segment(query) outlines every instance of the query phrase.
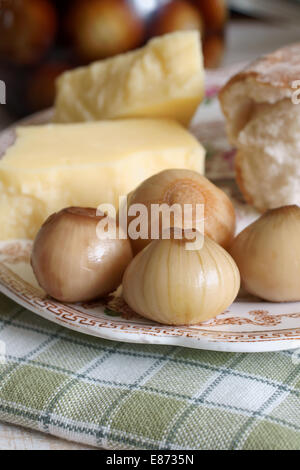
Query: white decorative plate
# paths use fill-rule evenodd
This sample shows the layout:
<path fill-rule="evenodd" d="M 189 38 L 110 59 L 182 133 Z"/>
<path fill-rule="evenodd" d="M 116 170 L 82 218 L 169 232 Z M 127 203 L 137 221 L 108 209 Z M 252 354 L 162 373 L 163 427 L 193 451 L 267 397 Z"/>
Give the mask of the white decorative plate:
<path fill-rule="evenodd" d="M 268 303 L 242 293 L 230 308 L 216 318 L 195 326 L 183 326 L 177 327 L 158 324 L 147 320 L 137 315 L 118 297 L 90 303 L 62 304 L 46 296 L 36 283 L 29 261 L 32 242 L 24 239 L 0 243 L 0 291 L 24 307 L 49 320 L 83 333 L 117 341 L 159 344 L 170 344 L 194 348 L 222 351 L 257 352 L 300 348 L 300 303 Z M 239 231 L 257 217 L 255 211 L 243 203 L 233 179 L 233 166 L 234 152 L 227 142 L 224 127 L 224 123 L 216 96 L 219 88 L 239 67 L 207 73 L 207 88 L 206 99 L 199 109 L 191 128 L 194 133 L 205 145 L 208 151 L 207 162 L 207 176 L 215 181 L 230 194 L 236 206 Z M 9 129 L 0 134 L 0 155 L 13 140 L 13 130 Z M 22 123 L 45 123 L 51 115 L 47 112 L 33 116 Z"/>

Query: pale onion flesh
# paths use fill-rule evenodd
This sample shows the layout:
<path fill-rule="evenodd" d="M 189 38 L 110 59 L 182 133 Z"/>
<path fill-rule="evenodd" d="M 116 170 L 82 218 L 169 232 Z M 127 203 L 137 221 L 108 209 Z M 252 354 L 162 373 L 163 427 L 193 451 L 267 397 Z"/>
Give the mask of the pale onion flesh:
<path fill-rule="evenodd" d="M 233 206 L 229 198 L 225 193 L 206 178 L 195 171 L 184 169 L 167 169 L 147 179 L 128 195 L 127 203 L 129 208 L 131 204 L 144 204 L 148 209 L 148 235 L 147 239 L 143 239 L 139 238 L 131 241 L 134 253 L 138 253 L 140 251 L 151 242 L 151 204 L 166 204 L 171 207 L 174 204 L 179 204 L 183 207 L 184 204 L 192 204 L 193 208 L 191 228 L 197 228 L 195 224 L 195 204 L 204 204 L 204 233 L 216 242 L 225 248 L 229 246 L 234 238 L 236 222 L 235 211 Z M 128 226 L 133 218 L 128 216 Z M 181 226 L 183 226 L 184 219 Z"/>
<path fill-rule="evenodd" d="M 198 250 L 185 250 L 185 240 L 157 240 L 152 242 L 132 260 L 125 272 L 123 279 L 123 297 L 130 307 L 142 316 L 160 323 L 172 325 L 191 324 L 196 324 L 216 316 L 224 311 L 235 299 L 238 293 L 240 285 L 240 278 L 238 269 L 232 258 L 223 248 L 205 236 L 202 248 Z"/>
<path fill-rule="evenodd" d="M 276 302 L 293 301 L 300 301 L 300 207 L 292 205 L 271 210 L 267 212 L 256 221 L 243 230 L 235 239 L 230 249 L 230 253 L 235 260 L 239 268 L 244 288 L 250 293 L 265 300 Z"/>
<path fill-rule="evenodd" d="M 98 223 L 104 216 L 96 216 L 96 209 L 86 208 L 70 207 L 50 216 L 42 226 L 35 239 L 31 259 L 32 268 L 41 287 L 51 296 L 58 300 L 66 302 L 73 302 L 86 301 L 101 297 L 113 291 L 120 285 L 124 271 L 132 258 L 132 250 L 128 239 L 101 239 L 97 236 L 96 229 Z"/>

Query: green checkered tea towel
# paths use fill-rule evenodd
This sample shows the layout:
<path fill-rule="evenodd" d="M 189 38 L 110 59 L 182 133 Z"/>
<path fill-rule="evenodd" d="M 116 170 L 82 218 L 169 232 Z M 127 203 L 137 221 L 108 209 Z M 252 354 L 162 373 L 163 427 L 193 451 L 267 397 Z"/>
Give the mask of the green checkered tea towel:
<path fill-rule="evenodd" d="M 21 307 L 4 296 L 0 294 L 0 343 L 7 353 L 2 358 L 0 368 L 0 420 L 25 426 L 67 439 L 106 448 L 123 449 L 300 449 L 300 365 L 292 352 L 253 354 L 221 353 L 166 346 L 119 343 L 87 336 L 42 319 Z"/>

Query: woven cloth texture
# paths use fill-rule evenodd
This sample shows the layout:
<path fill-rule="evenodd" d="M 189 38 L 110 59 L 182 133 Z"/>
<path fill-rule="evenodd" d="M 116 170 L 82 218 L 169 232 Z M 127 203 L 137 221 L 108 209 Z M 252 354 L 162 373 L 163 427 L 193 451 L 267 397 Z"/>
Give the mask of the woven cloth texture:
<path fill-rule="evenodd" d="M 291 351 L 249 354 L 216 352 L 167 346 L 113 342 L 81 334 L 47 321 L 28 311 L 0 294 L 0 398 L 0 421 L 14 423 L 67 439 L 107 449 L 279 449 L 300 449 L 300 362 L 296 354 Z"/>

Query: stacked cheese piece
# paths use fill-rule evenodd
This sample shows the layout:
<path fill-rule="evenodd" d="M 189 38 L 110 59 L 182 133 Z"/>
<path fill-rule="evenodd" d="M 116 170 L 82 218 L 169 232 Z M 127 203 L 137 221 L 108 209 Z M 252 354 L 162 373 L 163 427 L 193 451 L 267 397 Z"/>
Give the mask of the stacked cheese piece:
<path fill-rule="evenodd" d="M 118 197 L 126 194 L 151 175 L 168 168 L 187 168 L 203 173 L 204 159 L 204 150 L 194 137 L 176 121 L 187 124 L 203 96 L 203 70 L 199 35 L 195 32 L 181 32 L 154 39 L 142 49 L 63 74 L 58 83 L 54 124 L 18 128 L 16 142 L 7 151 L 0 163 L 0 239 L 19 238 L 33 238 L 45 218 L 53 212 L 70 205 L 97 207 L 100 203 L 112 203 L 118 208 Z"/>
<path fill-rule="evenodd" d="M 203 96 L 204 84 L 204 77 L 200 35 L 195 30 L 186 32 L 178 32 L 153 39 L 143 48 L 102 61 L 96 62 L 87 67 L 81 67 L 76 70 L 64 73 L 58 81 L 54 121 L 59 122 L 77 122 L 104 119 L 143 117 L 162 117 L 174 119 L 186 125 L 189 123 Z"/>

